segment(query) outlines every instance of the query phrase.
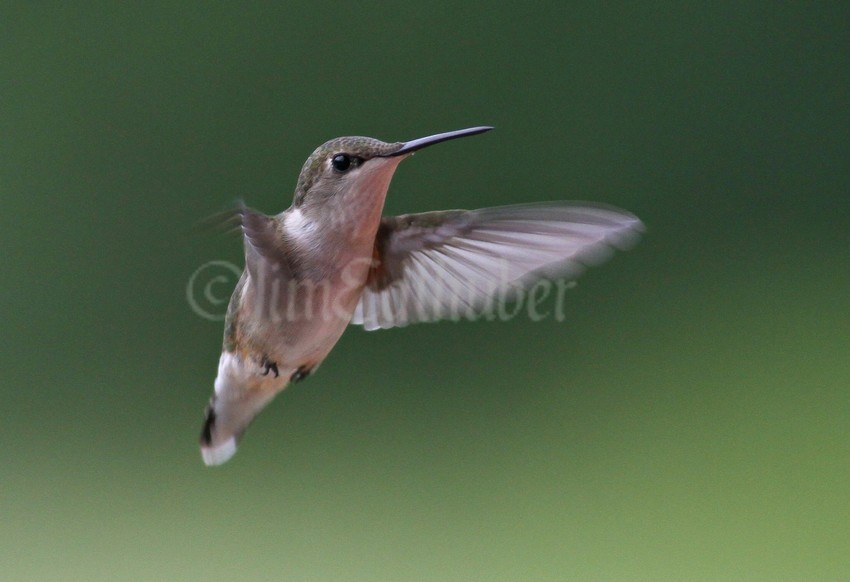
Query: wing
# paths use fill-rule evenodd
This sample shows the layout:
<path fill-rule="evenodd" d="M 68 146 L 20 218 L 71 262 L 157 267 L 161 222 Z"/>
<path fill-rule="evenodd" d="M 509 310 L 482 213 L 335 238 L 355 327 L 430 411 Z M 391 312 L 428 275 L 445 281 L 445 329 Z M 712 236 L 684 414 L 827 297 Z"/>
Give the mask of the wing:
<path fill-rule="evenodd" d="M 198 227 L 205 230 L 232 232 L 242 232 L 245 251 L 246 265 L 253 276 L 257 268 L 263 263 L 267 263 L 276 270 L 285 274 L 291 273 L 295 265 L 288 244 L 279 228 L 279 223 L 275 218 L 250 208 L 240 199 L 233 208 L 209 216 L 199 222 Z"/>
<path fill-rule="evenodd" d="M 365 289 L 352 318 L 352 323 L 361 324 L 368 330 L 403 326 L 410 323 L 462 318 L 478 313 L 497 300 L 508 300 L 513 292 L 543 277 L 577 277 L 587 266 L 600 263 L 610 257 L 614 249 L 627 249 L 635 243 L 644 229 L 640 220 L 628 212 L 610 207 L 581 203 L 556 202 L 537 204 L 508 206 L 469 211 L 459 210 L 387 217 L 382 220 L 376 241 L 375 258 Z"/>
<path fill-rule="evenodd" d="M 241 311 L 249 310 L 256 316 L 280 322 L 281 316 L 290 312 L 290 303 L 296 300 L 290 282 L 295 279 L 300 265 L 292 246 L 281 230 L 278 218 L 268 216 L 241 204 L 226 214 L 219 215 L 218 223 L 231 225 L 233 230 L 241 231 L 243 240 L 245 261 L 245 272 L 235 288 L 225 319 L 225 346 L 235 344 Z"/>
<path fill-rule="evenodd" d="M 235 211 L 239 219 L 243 235 L 246 263 L 246 267 L 253 277 L 257 279 L 261 268 L 269 269 L 278 277 L 286 277 L 291 275 L 294 269 L 294 258 L 290 251 L 289 247 L 278 227 L 278 223 L 274 218 L 244 206 L 240 206 Z"/>

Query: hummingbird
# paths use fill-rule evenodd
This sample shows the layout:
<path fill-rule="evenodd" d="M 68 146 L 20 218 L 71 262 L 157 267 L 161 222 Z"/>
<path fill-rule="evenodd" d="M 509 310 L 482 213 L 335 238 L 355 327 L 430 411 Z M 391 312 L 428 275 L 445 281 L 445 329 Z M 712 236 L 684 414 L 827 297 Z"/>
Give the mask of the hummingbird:
<path fill-rule="evenodd" d="M 225 318 L 223 347 L 200 438 L 201 457 L 207 465 L 220 465 L 234 456 L 240 439 L 257 414 L 285 387 L 309 377 L 325 359 L 349 324 L 362 325 L 366 330 L 385 329 L 416 323 L 476 316 L 545 276 L 575 277 L 587 266 L 603 261 L 616 249 L 625 249 L 634 244 L 644 228 L 639 218 L 628 212 L 600 204 L 569 202 L 531 203 L 471 210 L 454 210 L 381 217 L 390 181 L 400 162 L 418 150 L 441 142 L 488 132 L 492 126 L 477 126 L 402 142 L 387 143 L 368 137 L 339 137 L 321 145 L 306 159 L 297 181 L 292 206 L 273 217 L 241 205 L 231 213 L 243 235 L 245 267 L 230 299 Z"/>

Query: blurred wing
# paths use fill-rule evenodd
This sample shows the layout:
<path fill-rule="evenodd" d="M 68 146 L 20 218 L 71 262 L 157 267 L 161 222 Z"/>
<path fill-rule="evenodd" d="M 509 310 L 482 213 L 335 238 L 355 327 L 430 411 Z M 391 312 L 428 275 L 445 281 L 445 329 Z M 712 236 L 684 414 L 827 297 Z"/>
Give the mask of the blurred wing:
<path fill-rule="evenodd" d="M 410 323 L 462 318 L 479 313 L 494 301 L 509 299 L 511 291 L 527 286 L 541 277 L 577 277 L 587 266 L 597 264 L 609 258 L 615 249 L 626 249 L 635 244 L 644 227 L 639 219 L 626 211 L 599 205 L 557 202 L 550 203 L 508 206 L 470 211 L 460 210 L 386 217 L 382 220 L 376 241 L 375 258 L 365 289 L 352 317 L 352 323 L 361 324 L 368 330 L 403 326 Z"/>
<path fill-rule="evenodd" d="M 291 244 L 281 232 L 279 220 L 249 208 L 241 204 L 226 214 L 221 214 L 217 219 L 220 224 L 230 225 L 232 230 L 242 231 L 245 260 L 245 271 L 234 291 L 225 321 L 225 345 L 233 339 L 229 334 L 235 332 L 239 311 L 238 307 L 243 303 L 250 304 L 253 311 L 266 317 L 277 317 L 290 309 L 290 302 L 294 300 L 289 282 L 294 278 L 299 267 Z"/>
<path fill-rule="evenodd" d="M 242 232 L 246 258 L 246 267 L 252 272 L 260 262 L 267 261 L 271 263 L 277 263 L 286 264 L 286 259 L 281 250 L 281 237 L 278 233 L 273 218 L 243 206 L 235 210 L 237 211 Z"/>
<path fill-rule="evenodd" d="M 276 266 L 277 271 L 287 272 L 292 270 L 292 259 L 288 253 L 288 247 L 282 235 L 274 218 L 246 206 L 240 198 L 233 208 L 209 216 L 200 221 L 197 225 L 198 229 L 228 232 L 240 232 L 243 236 L 246 259 L 246 265 L 253 275 L 260 263 L 264 261 Z"/>

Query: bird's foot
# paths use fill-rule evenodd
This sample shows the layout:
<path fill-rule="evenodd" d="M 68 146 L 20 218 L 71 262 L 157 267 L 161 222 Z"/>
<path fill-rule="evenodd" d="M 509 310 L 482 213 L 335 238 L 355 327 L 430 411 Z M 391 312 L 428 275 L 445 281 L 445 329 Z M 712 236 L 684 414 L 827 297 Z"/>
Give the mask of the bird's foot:
<path fill-rule="evenodd" d="M 312 370 L 312 367 L 304 366 L 302 365 L 294 372 L 290 378 L 290 382 L 295 383 L 300 381 L 304 379 L 309 376 Z"/>
<path fill-rule="evenodd" d="M 270 372 L 274 372 L 274 377 L 277 378 L 280 376 L 278 368 L 276 362 L 269 361 L 267 358 L 264 358 L 261 364 L 264 370 L 262 374 L 264 376 L 268 376 Z"/>

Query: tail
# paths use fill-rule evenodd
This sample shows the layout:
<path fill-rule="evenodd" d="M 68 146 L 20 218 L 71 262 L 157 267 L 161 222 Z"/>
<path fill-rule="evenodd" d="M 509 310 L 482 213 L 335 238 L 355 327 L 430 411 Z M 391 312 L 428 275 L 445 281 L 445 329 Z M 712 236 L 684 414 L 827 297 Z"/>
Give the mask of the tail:
<path fill-rule="evenodd" d="M 204 463 L 209 466 L 224 464 L 236 453 L 240 438 L 259 412 L 272 400 L 278 391 L 260 383 L 250 382 L 240 361 L 234 355 L 224 352 L 220 361 L 219 370 L 215 385 L 215 392 L 206 408 L 205 419 L 199 440 L 201 453 Z"/>

